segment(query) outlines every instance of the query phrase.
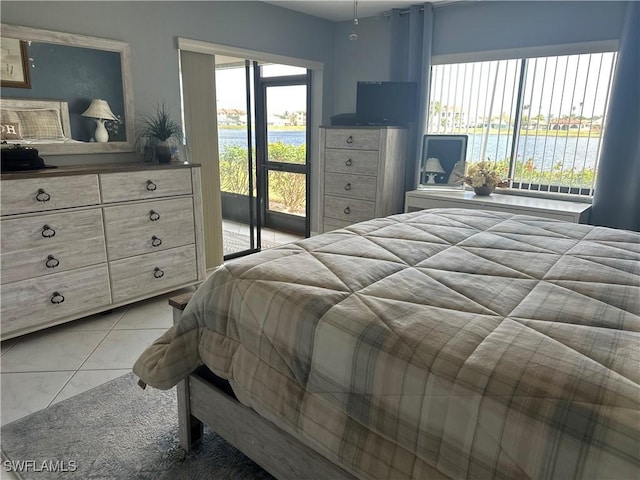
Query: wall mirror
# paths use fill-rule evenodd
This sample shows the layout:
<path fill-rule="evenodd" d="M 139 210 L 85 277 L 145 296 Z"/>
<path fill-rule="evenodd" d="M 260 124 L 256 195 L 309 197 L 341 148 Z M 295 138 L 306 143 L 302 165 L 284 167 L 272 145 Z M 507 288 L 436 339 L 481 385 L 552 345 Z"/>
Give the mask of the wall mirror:
<path fill-rule="evenodd" d="M 420 171 L 420 188 L 453 187 L 460 189 L 464 188 L 462 181 L 465 171 L 467 143 L 468 135 L 424 135 Z"/>
<path fill-rule="evenodd" d="M 134 130 L 134 110 L 130 46 L 125 42 L 73 34 L 2 24 L 1 29 L 3 62 L 1 76 L 2 82 L 1 93 L 2 123 L 17 123 L 25 135 L 16 135 L 22 139 L 12 139 L 8 142 L 36 147 L 42 155 L 129 152 L 135 151 Z M 44 123 L 43 117 L 37 113 L 48 111 L 49 120 L 52 116 L 50 109 L 59 109 L 61 136 L 58 131 L 39 134 L 46 130 L 31 128 L 31 118 L 36 117 L 35 123 Z M 114 118 L 97 119 L 95 107 L 87 111 L 94 100 L 104 100 L 109 109 L 104 113 L 104 102 L 95 103 L 101 116 Z M 108 132 L 108 140 L 96 131 L 99 122 L 105 125 Z M 5 49 L 5 44 L 13 49 Z"/>

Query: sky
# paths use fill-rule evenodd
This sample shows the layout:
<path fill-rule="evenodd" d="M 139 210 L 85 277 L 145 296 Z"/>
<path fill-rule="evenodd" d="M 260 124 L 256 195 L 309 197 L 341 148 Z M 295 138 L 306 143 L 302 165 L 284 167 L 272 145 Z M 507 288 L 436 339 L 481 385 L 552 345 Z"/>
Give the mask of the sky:
<path fill-rule="evenodd" d="M 556 118 L 571 114 L 589 118 L 603 115 L 616 56 L 614 52 L 531 59 L 528 64 L 523 105 L 528 106 L 523 113 L 531 118 L 539 114 Z M 499 116 L 501 112 L 514 112 L 521 60 L 511 60 L 435 66 L 432 77 L 432 99 L 439 99 L 441 104 L 462 108 L 468 119 Z M 230 108 L 246 110 L 245 67 L 218 69 L 216 73 L 218 108 Z M 268 90 L 268 111 L 270 115 L 306 109 L 306 88 L 302 86 L 273 87 Z M 265 65 L 263 69 L 265 76 L 305 73 L 304 69 L 279 65 Z"/>
<path fill-rule="evenodd" d="M 232 108 L 246 111 L 246 90 L 245 71 L 244 67 L 217 69 L 216 74 L 217 109 Z M 306 86 L 297 86 L 270 87 L 267 91 L 267 110 L 270 115 L 286 112 L 306 111 Z M 264 75 L 272 76 L 288 74 L 296 74 L 305 73 L 307 70 L 294 67 L 271 65 L 263 68 Z"/>
<path fill-rule="evenodd" d="M 528 114 L 531 118 L 542 113 L 546 118 L 550 114 L 557 118 L 570 114 L 590 117 L 603 115 L 615 59 L 615 53 L 605 53 L 531 59 L 528 63 L 523 104 L 528 106 Z M 432 80 L 432 98 L 439 100 L 442 105 L 456 106 L 457 112 L 461 107 L 469 119 L 485 116 L 498 116 L 502 112 L 514 112 L 520 72 L 521 60 L 510 60 L 451 65 L 436 66 L 433 71 Z"/>

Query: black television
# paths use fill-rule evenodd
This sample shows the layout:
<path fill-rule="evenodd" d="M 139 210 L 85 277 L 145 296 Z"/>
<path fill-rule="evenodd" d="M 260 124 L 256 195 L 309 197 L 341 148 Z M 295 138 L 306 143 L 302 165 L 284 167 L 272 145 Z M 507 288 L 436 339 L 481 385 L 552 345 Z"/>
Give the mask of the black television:
<path fill-rule="evenodd" d="M 356 122 L 361 125 L 405 125 L 416 120 L 417 114 L 417 84 L 413 82 L 371 82 L 359 81 L 357 85 L 356 112 Z"/>

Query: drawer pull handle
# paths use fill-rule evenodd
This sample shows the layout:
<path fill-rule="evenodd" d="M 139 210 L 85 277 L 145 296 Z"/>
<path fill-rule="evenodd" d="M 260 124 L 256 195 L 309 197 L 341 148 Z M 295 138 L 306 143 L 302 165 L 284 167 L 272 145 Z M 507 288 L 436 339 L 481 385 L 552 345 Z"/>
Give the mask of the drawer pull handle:
<path fill-rule="evenodd" d="M 45 202 L 49 201 L 51 197 L 48 193 L 46 193 L 44 189 L 40 188 L 37 192 L 36 197 L 35 197 L 38 202 Z"/>
<path fill-rule="evenodd" d="M 45 224 L 42 228 L 42 232 L 41 233 L 42 237 L 47 238 L 55 237 L 56 231 L 48 225 Z"/>
<path fill-rule="evenodd" d="M 349 167 L 353 164 L 352 159 L 349 158 L 345 163 L 346 166 Z"/>
<path fill-rule="evenodd" d="M 346 139 L 346 143 L 348 144 L 352 144 L 353 142 L 353 138 L 351 135 Z"/>
<path fill-rule="evenodd" d="M 157 185 L 151 180 L 147 180 L 146 187 L 147 190 L 150 191 L 154 191 L 157 189 Z"/>
<path fill-rule="evenodd" d="M 349 213 L 350 215 L 350 207 L 346 207 L 343 211 L 344 213 L 348 215 Z"/>
<path fill-rule="evenodd" d="M 155 278 L 162 278 L 164 275 L 164 271 L 159 268 L 160 267 L 155 267 L 154 270 L 154 274 L 153 274 Z"/>
<path fill-rule="evenodd" d="M 158 237 L 154 235 L 153 237 L 152 235 L 152 245 L 153 247 L 157 247 L 161 245 L 162 244 L 162 240 Z"/>
<path fill-rule="evenodd" d="M 60 304 L 64 302 L 65 298 L 65 297 L 58 292 L 54 292 L 50 300 L 52 304 Z"/>
<path fill-rule="evenodd" d="M 152 209 L 149 213 L 150 217 L 149 217 L 151 221 L 156 221 L 160 219 L 160 215 L 156 212 L 153 210 Z"/>
<path fill-rule="evenodd" d="M 45 264 L 47 268 L 56 268 L 60 264 L 59 260 L 54 257 L 53 255 L 49 255 L 46 260 Z"/>
<path fill-rule="evenodd" d="M 352 188 L 351 184 L 349 183 L 347 183 L 344 188 L 346 191 L 350 191 Z"/>

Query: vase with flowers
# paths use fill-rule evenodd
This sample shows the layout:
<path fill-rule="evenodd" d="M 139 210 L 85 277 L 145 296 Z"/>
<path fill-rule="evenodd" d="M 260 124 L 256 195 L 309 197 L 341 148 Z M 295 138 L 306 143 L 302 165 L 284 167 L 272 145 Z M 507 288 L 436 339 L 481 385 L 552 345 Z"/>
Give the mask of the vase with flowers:
<path fill-rule="evenodd" d="M 469 185 L 473 188 L 476 195 L 483 196 L 489 196 L 498 187 L 505 187 L 509 185 L 508 180 L 504 178 L 495 164 L 489 161 L 481 161 L 468 164 L 467 173 L 463 178 L 463 182 Z"/>

